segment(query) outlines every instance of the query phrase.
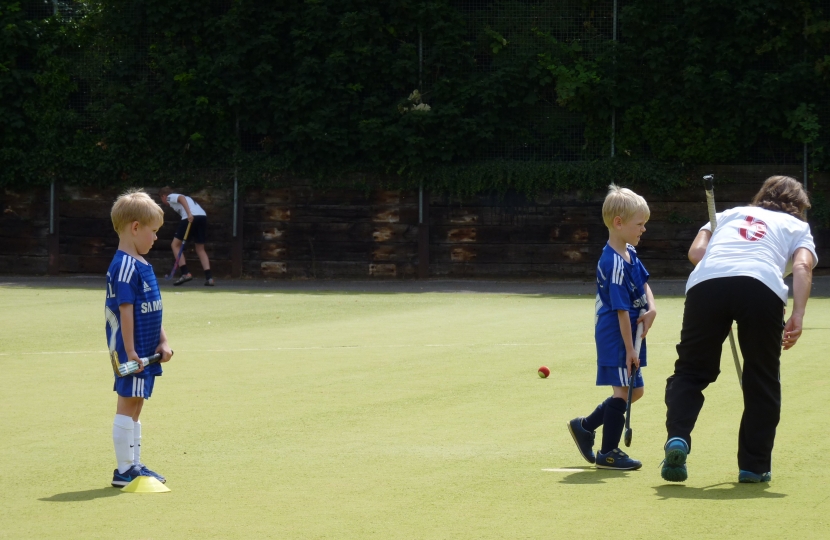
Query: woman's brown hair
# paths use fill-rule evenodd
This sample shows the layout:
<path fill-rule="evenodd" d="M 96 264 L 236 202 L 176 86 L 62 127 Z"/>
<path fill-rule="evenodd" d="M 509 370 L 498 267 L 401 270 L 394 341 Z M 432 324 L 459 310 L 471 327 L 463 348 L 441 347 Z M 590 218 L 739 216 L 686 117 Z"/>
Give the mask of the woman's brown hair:
<path fill-rule="evenodd" d="M 811 207 L 808 195 L 800 183 L 792 177 L 784 176 L 772 176 L 767 179 L 753 199 L 750 205 L 786 213 L 806 222 L 805 211 Z"/>

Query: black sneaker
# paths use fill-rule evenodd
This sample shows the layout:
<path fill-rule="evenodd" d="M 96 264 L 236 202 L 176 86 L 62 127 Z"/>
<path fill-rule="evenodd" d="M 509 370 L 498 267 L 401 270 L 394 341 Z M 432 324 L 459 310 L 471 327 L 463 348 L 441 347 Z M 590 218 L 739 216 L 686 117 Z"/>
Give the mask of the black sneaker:
<path fill-rule="evenodd" d="M 143 474 L 140 468 L 136 466 L 133 466 L 123 473 L 119 473 L 117 467 L 114 471 L 113 478 L 111 484 L 114 487 L 123 487 L 127 485 L 136 478 L 142 476 L 148 476 Z"/>
<path fill-rule="evenodd" d="M 665 480 L 673 482 L 683 482 L 688 478 L 688 474 L 686 464 L 687 455 L 689 452 L 689 447 L 685 440 L 679 437 L 675 437 L 666 442 L 664 447 L 665 453 L 665 458 L 662 464 L 661 473 L 661 477 Z"/>
<path fill-rule="evenodd" d="M 596 460 L 592 449 L 595 441 L 595 432 L 586 430 L 582 426 L 583 417 L 579 417 L 572 420 L 568 423 L 568 429 L 580 453 L 586 461 L 593 464 Z"/>
<path fill-rule="evenodd" d="M 642 468 L 642 463 L 629 457 L 625 452 L 618 448 L 612 450 L 605 454 L 599 452 L 596 457 L 596 467 L 603 469 L 626 470 L 636 470 Z"/>
<path fill-rule="evenodd" d="M 182 275 L 179 279 L 174 282 L 174 286 L 178 286 L 183 284 L 193 279 L 192 274 L 188 273 L 189 274 Z"/>
<path fill-rule="evenodd" d="M 204 284 L 206 286 L 215 286 L 215 283 L 213 278 L 206 279 L 206 280 Z"/>

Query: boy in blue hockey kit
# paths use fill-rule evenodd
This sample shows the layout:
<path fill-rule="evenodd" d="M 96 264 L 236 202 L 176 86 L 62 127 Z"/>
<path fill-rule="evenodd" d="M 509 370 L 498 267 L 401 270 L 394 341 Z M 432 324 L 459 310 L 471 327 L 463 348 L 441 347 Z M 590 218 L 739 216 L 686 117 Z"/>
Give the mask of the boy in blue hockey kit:
<path fill-rule="evenodd" d="M 609 231 L 609 240 L 604 248 L 597 267 L 597 293 L 595 307 L 595 339 L 597 351 L 597 386 L 611 386 L 613 394 L 599 405 L 590 415 L 573 419 L 568 424 L 568 428 L 582 456 L 599 468 L 625 470 L 636 470 L 642 466 L 641 462 L 631 458 L 618 447 L 624 427 L 629 374 L 636 370 L 632 402 L 643 396 L 644 381 L 638 368 L 646 365 L 646 343 L 643 339 L 639 357 L 635 354 L 634 343 L 635 332 L 639 322 L 644 322 L 644 339 L 656 316 L 653 294 L 647 283 L 649 275 L 633 248 L 638 244 L 650 214 L 646 201 L 632 191 L 612 184 L 603 205 L 603 220 Z M 595 457 L 593 450 L 595 429 L 603 425 L 602 447 Z M 638 315 L 641 309 L 648 310 L 643 316 Z"/>
<path fill-rule="evenodd" d="M 159 289 L 152 266 L 142 257 L 152 248 L 158 230 L 163 222 L 163 210 L 145 193 L 139 190 L 131 190 L 119 197 L 112 207 L 111 218 L 115 229 L 119 236 L 119 246 L 107 273 L 107 290 L 105 307 L 106 333 L 108 348 L 114 365 L 161 353 L 163 362 L 169 361 L 172 354 L 162 324 L 162 303 Z M 139 476 L 152 476 L 165 483 L 164 478 L 141 464 L 141 425 L 139 418 L 144 401 L 152 395 L 155 378 L 162 374 L 161 366 L 156 362 L 131 375 L 115 378 L 114 389 L 117 393 L 117 410 L 113 425 L 113 441 L 118 465 L 113 474 L 112 486 L 123 487 Z"/>

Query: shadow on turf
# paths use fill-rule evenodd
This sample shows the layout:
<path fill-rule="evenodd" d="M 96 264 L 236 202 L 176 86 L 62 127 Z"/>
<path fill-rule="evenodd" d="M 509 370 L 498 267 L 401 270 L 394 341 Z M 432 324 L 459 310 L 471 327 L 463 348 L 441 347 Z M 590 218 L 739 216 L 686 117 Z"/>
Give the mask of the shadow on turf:
<path fill-rule="evenodd" d="M 568 475 L 558 482 L 565 484 L 577 485 L 598 484 L 603 484 L 606 480 L 614 478 L 625 478 L 631 473 L 635 473 L 635 471 L 621 471 L 605 469 L 599 469 L 592 467 L 570 467 L 573 469 L 582 469 L 579 471 Z"/>
<path fill-rule="evenodd" d="M 661 500 L 676 499 L 693 499 L 726 500 L 755 499 L 765 498 L 770 499 L 787 497 L 787 494 L 767 492 L 771 485 L 765 483 L 753 484 L 741 484 L 737 482 L 726 482 L 700 488 L 679 484 L 660 485 L 653 488 Z M 731 489 L 713 489 L 721 486 L 732 486 Z"/>
<path fill-rule="evenodd" d="M 110 487 L 101 488 L 81 491 L 61 493 L 49 497 L 38 499 L 47 502 L 76 502 L 89 501 L 101 498 L 112 497 L 121 494 L 121 490 Z"/>

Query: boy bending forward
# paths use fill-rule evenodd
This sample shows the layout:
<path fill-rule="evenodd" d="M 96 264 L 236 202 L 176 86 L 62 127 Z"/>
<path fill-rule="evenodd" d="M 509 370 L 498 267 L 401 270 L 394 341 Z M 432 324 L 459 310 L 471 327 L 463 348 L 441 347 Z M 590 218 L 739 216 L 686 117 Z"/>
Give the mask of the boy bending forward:
<path fill-rule="evenodd" d="M 597 467 L 606 469 L 635 470 L 642 466 L 641 462 L 631 458 L 618 447 L 624 427 L 624 417 L 628 392 L 629 374 L 636 370 L 632 402 L 642 397 L 644 382 L 639 367 L 646 365 L 646 343 L 643 339 L 639 357 L 635 353 L 634 342 L 637 323 L 644 322 L 644 339 L 656 316 L 653 294 L 647 283 L 649 275 L 637 255 L 635 250 L 650 214 L 646 200 L 630 190 L 611 184 L 603 206 L 603 220 L 609 231 L 609 240 L 604 248 L 597 267 L 597 293 L 595 305 L 595 339 L 597 351 L 597 386 L 611 386 L 613 393 L 586 417 L 578 417 L 568 422 L 568 428 L 582 456 Z M 595 430 L 603 425 L 601 448 L 596 457 L 593 451 Z M 643 316 L 638 315 L 641 309 L 648 310 Z"/>
<path fill-rule="evenodd" d="M 122 363 L 161 353 L 163 362 L 169 361 L 173 353 L 169 347 L 162 323 L 162 306 L 160 293 L 152 266 L 143 257 L 152 248 L 158 230 L 163 222 L 163 210 L 144 192 L 135 189 L 120 196 L 112 207 L 111 216 L 114 227 L 119 236 L 119 246 L 107 273 L 107 291 L 105 307 L 107 343 L 113 362 Z M 112 486 L 123 487 L 139 476 L 152 476 L 164 483 L 164 477 L 150 470 L 141 463 L 141 425 L 139 418 L 145 399 L 150 399 L 156 377 L 162 374 L 161 366 L 157 362 L 134 374 L 115 378 L 114 389 L 117 393 L 117 409 L 113 425 L 113 437 L 117 466 L 113 474 Z"/>

